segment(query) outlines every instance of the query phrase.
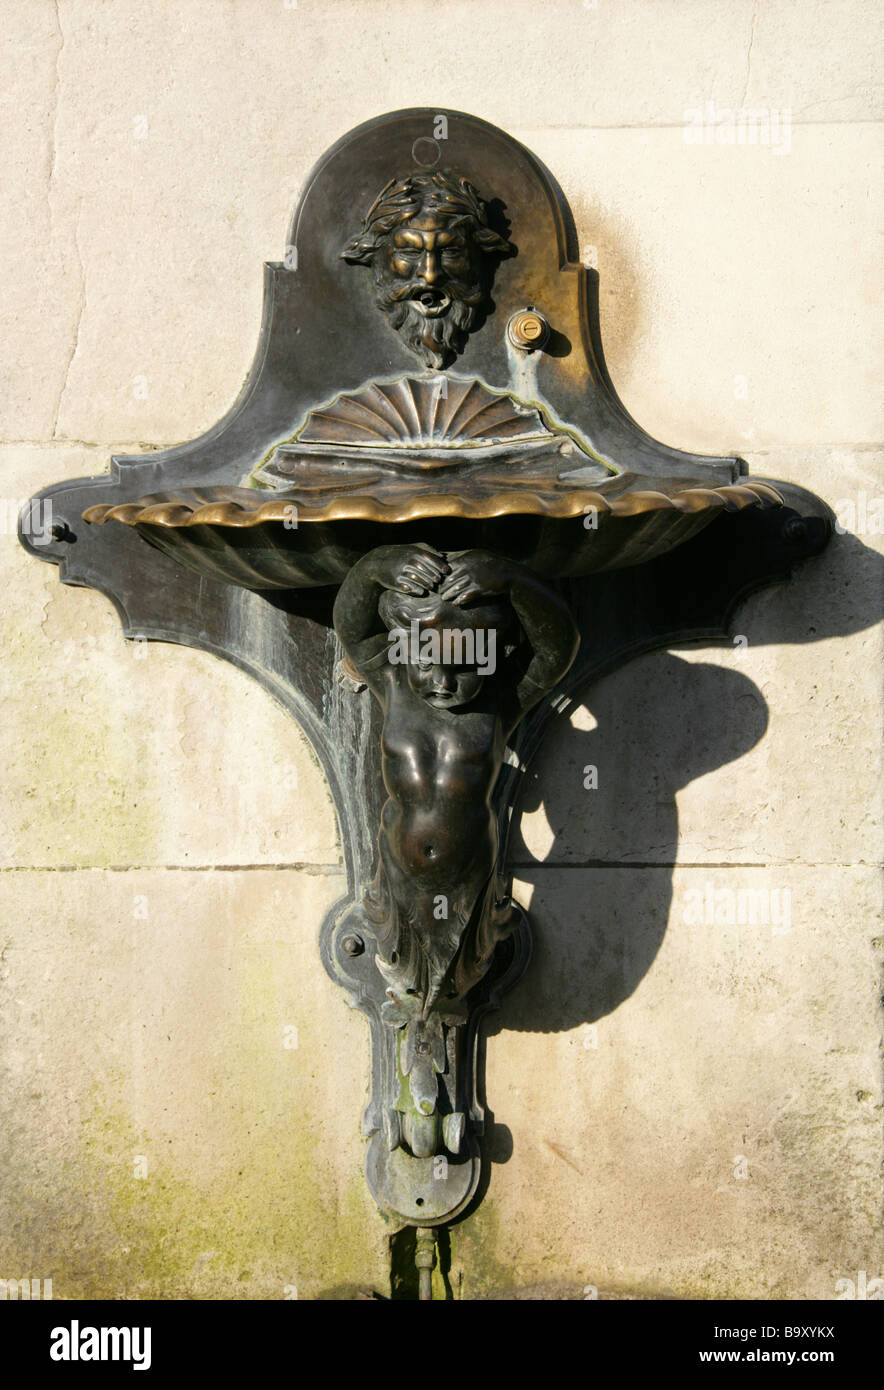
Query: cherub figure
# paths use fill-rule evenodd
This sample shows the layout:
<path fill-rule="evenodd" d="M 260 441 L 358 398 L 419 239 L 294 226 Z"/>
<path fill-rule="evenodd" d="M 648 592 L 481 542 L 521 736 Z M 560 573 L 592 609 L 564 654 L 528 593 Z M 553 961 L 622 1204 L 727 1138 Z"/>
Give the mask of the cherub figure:
<path fill-rule="evenodd" d="M 460 1022 L 461 1000 L 489 966 L 495 944 L 515 925 L 515 913 L 499 882 L 497 823 L 491 800 L 508 737 L 525 714 L 569 669 L 580 639 L 565 604 L 526 567 L 481 550 L 444 554 L 420 544 L 380 547 L 354 565 L 340 589 L 334 611 L 335 628 L 352 666 L 383 706 L 382 773 L 388 796 L 381 815 L 378 874 L 362 903 L 378 939 L 378 966 L 389 982 L 390 1008 L 399 1021 L 424 1019 L 436 1008 L 446 1022 Z"/>

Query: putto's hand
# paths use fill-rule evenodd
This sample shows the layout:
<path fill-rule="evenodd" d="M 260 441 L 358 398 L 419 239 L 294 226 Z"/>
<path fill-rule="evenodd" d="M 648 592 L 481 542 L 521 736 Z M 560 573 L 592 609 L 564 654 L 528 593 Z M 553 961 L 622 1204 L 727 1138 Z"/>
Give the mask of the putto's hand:
<path fill-rule="evenodd" d="M 484 596 L 491 597 L 508 591 L 512 575 L 512 564 L 504 558 L 485 551 L 473 550 L 450 555 L 450 572 L 440 592 L 441 599 L 463 606 L 476 598 Z"/>
<path fill-rule="evenodd" d="M 387 561 L 382 567 L 380 578 L 384 586 L 412 596 L 422 597 L 434 589 L 448 575 L 450 567 L 441 555 L 428 546 L 421 544 L 412 546 L 391 547 Z"/>

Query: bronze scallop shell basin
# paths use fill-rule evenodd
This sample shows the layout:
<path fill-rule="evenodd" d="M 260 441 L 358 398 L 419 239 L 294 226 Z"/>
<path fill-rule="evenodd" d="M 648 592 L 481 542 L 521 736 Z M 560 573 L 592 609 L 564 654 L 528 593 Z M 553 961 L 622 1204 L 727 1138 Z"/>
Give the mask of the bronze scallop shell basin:
<path fill-rule="evenodd" d="M 474 381 L 466 381 L 405 378 L 341 395 L 311 411 L 295 435 L 276 444 L 257 464 L 244 486 L 218 486 L 153 493 L 131 502 L 93 505 L 82 514 L 89 524 L 123 523 L 192 571 L 256 591 L 338 585 L 358 559 L 377 546 L 421 541 L 445 552 L 481 547 L 519 561 L 543 576 L 565 578 L 643 563 L 687 541 L 722 511 L 782 506 L 784 500 L 771 485 L 749 480 L 712 488 L 699 475 L 655 479 L 653 488 L 599 456 L 573 431 L 553 420 L 544 409 Z"/>

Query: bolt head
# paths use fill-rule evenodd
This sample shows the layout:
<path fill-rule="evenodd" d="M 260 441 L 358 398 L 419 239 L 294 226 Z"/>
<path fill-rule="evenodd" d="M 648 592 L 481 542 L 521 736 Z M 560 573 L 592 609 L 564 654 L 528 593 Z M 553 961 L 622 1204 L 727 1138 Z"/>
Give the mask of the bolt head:
<path fill-rule="evenodd" d="M 362 938 L 355 933 L 351 933 L 342 938 L 341 945 L 342 951 L 349 957 L 354 958 L 359 956 L 364 953 L 365 948 L 365 944 Z"/>

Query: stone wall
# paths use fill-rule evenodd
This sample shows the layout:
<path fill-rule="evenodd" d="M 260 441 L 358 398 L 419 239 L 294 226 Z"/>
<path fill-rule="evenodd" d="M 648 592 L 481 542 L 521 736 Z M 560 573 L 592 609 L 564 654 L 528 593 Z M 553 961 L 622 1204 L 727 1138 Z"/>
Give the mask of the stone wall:
<path fill-rule="evenodd" d="M 597 685 L 579 713 L 547 739 L 513 846 L 518 893 L 536 923 L 536 960 L 489 1030 L 487 1072 L 494 1163 L 485 1204 L 452 1234 L 450 1283 L 456 1297 L 833 1297 L 881 1274 L 880 780 L 881 430 L 874 379 L 882 361 L 874 293 L 875 159 L 881 155 L 871 67 L 882 10 L 870 0 L 546 0 L 400 0 L 56 0 L 5 0 L 0 411 L 3 808 L 0 814 L 3 1106 L 0 1277 L 52 1278 L 55 1297 L 319 1298 L 389 1290 L 388 1235 L 364 1185 L 358 1121 L 368 1070 L 368 1029 L 326 977 L 317 952 L 317 925 L 344 885 L 333 806 L 308 742 L 260 687 L 227 663 L 181 647 L 125 642 L 110 602 L 93 591 L 65 588 L 15 542 L 17 504 L 48 483 L 103 470 L 111 456 L 180 442 L 210 427 L 234 398 L 251 360 L 261 314 L 261 261 L 280 259 L 292 204 L 315 159 L 353 125 L 389 109 L 437 104 L 478 114 L 515 134 L 547 163 L 572 203 L 584 260 L 600 270 L 602 327 L 612 378 L 628 410 L 653 435 L 683 449 L 744 455 L 753 473 L 808 485 L 838 509 L 844 533 L 787 585 L 759 593 L 739 611 L 732 645 L 647 655 Z M 583 787 L 586 765 L 598 767 L 598 790 Z"/>

